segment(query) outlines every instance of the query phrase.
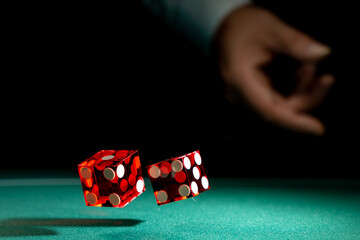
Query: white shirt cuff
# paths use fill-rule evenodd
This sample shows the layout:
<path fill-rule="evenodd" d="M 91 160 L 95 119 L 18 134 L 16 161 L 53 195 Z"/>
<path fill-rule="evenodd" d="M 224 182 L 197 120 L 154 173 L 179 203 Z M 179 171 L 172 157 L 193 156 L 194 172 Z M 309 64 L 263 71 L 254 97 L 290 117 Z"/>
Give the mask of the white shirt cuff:
<path fill-rule="evenodd" d="M 206 54 L 210 54 L 213 38 L 221 23 L 231 12 L 237 8 L 250 3 L 250 0 L 142 0 L 144 4 L 148 6 L 153 12 L 164 19 L 166 23 L 167 23 L 176 30 L 182 33 Z"/>

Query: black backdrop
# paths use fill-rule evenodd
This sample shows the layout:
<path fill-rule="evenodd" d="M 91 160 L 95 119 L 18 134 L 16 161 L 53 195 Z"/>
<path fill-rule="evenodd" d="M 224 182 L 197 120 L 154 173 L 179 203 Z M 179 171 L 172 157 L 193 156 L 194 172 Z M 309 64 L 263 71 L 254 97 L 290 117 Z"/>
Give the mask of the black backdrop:
<path fill-rule="evenodd" d="M 356 164 L 358 160 L 357 94 L 358 80 L 356 64 L 357 51 L 352 29 L 356 26 L 350 6 L 337 6 L 321 2 L 302 1 L 298 4 L 280 2 L 264 3 L 259 0 L 258 4 L 270 9 L 286 21 L 333 47 L 333 54 L 320 65 L 320 72 L 329 72 L 336 75 L 337 81 L 326 102 L 313 113 L 325 122 L 328 130 L 326 135 L 320 138 L 289 132 L 264 122 L 244 106 L 226 103 L 223 92 L 225 88 L 217 71 L 216 60 L 207 57 L 149 13 L 138 2 L 113 5 L 86 4 L 80 5 L 10 6 L 6 32 L 6 67 L 8 71 L 4 72 L 3 95 L 3 153 L 2 170 L 19 169 L 68 169 L 75 172 L 77 164 L 101 149 L 139 149 L 142 164 L 146 165 L 176 155 L 199 149 L 204 159 L 205 167 L 209 176 L 248 177 L 344 177 L 351 178 L 360 177 Z M 281 81 L 293 78 L 292 71 L 296 63 L 280 58 L 273 64 L 270 73 L 280 86 L 291 87 Z"/>

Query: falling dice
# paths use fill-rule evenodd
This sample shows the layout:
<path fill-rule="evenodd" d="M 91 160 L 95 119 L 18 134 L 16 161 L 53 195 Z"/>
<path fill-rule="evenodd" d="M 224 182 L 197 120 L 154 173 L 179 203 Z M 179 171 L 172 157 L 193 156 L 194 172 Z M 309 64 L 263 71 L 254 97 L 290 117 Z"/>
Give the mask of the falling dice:
<path fill-rule="evenodd" d="M 123 207 L 125 206 L 145 191 L 145 187 L 140 162 L 139 155 L 137 150 L 102 150 L 78 165 L 78 169 L 84 193 L 85 201 L 87 206 L 95 206 L 99 207 L 103 206 L 112 207 Z"/>
<path fill-rule="evenodd" d="M 161 205 L 172 202 L 186 199 L 190 197 L 194 197 L 200 193 L 209 189 L 209 182 L 202 164 L 202 160 L 198 150 L 191 153 L 173 158 L 171 158 L 155 164 L 147 166 L 147 170 L 152 184 L 157 202 L 158 205 Z"/>

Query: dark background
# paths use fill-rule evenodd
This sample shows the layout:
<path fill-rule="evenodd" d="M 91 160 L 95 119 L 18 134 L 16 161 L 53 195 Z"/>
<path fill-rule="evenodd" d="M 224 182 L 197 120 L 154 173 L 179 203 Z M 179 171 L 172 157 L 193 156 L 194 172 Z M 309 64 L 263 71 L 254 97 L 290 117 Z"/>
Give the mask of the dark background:
<path fill-rule="evenodd" d="M 200 149 L 208 176 L 279 178 L 298 177 L 323 178 L 360 178 L 360 173 L 356 164 L 359 160 L 358 98 L 357 47 L 354 31 L 357 25 L 350 5 L 339 6 L 326 2 L 303 1 L 287 3 L 280 1 L 269 3 L 258 1 L 259 5 L 267 8 L 289 23 L 332 47 L 333 54 L 319 65 L 319 73 L 334 73 L 337 81 L 326 101 L 313 113 L 327 125 L 327 134 L 322 137 L 314 137 L 290 132 L 266 123 L 243 105 L 228 103 L 224 96 L 225 86 L 219 76 L 215 58 L 206 57 L 183 37 L 175 33 L 145 9 L 137 2 L 118 5 L 102 5 L 89 3 L 81 5 L 27 5 L 11 6 L 6 20 L 5 41 L 6 61 L 2 91 L 3 121 L 2 136 L 4 144 L 1 168 L 3 172 L 19 169 L 37 170 L 42 169 L 60 170 L 65 169 L 76 173 L 76 165 L 101 149 L 139 149 L 141 161 L 144 166 L 169 157 Z M 291 87 L 294 79 L 293 72 L 298 63 L 280 57 L 267 69 L 285 94 Z"/>

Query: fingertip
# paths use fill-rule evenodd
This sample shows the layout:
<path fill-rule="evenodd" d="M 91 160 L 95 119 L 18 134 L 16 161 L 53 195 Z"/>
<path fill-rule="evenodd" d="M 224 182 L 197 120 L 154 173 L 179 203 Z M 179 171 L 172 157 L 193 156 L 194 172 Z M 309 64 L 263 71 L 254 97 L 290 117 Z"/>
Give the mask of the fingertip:
<path fill-rule="evenodd" d="M 311 124 L 308 124 L 307 127 L 306 132 L 315 136 L 317 136 L 319 137 L 324 135 L 326 131 L 325 126 L 320 121 L 316 119 L 316 120 L 314 119 Z"/>
<path fill-rule="evenodd" d="M 264 116 L 266 120 L 273 123 L 289 129 L 295 132 L 317 136 L 321 136 L 325 134 L 325 127 L 323 123 L 318 119 L 306 113 L 294 112 L 293 109 L 286 108 L 282 108 L 276 107 L 271 112 L 268 108 L 267 116 L 268 117 Z"/>
<path fill-rule="evenodd" d="M 324 126 L 325 125 L 320 124 L 322 125 L 318 127 L 313 133 L 313 135 L 320 137 L 324 135 L 326 131 L 326 130 Z"/>
<path fill-rule="evenodd" d="M 310 115 L 306 114 L 300 114 L 302 115 L 298 115 L 294 123 L 294 127 L 293 130 L 307 134 L 313 135 L 316 136 L 321 136 L 325 134 L 325 127 L 323 123 L 318 119 Z"/>
<path fill-rule="evenodd" d="M 322 85 L 330 87 L 331 86 L 335 83 L 335 77 L 332 75 L 328 74 L 323 76 L 321 81 Z"/>
<path fill-rule="evenodd" d="M 323 75 L 325 76 L 321 76 L 317 83 L 313 88 L 313 95 L 316 100 L 315 102 L 321 103 L 321 102 L 325 97 L 335 82 L 335 77 L 331 75 Z M 315 106 L 317 105 L 319 104 L 315 104 Z"/>
<path fill-rule="evenodd" d="M 328 46 L 321 43 L 315 42 L 313 42 L 308 46 L 307 51 L 308 55 L 314 58 L 321 58 L 326 56 L 330 54 L 331 52 L 331 48 Z"/>

